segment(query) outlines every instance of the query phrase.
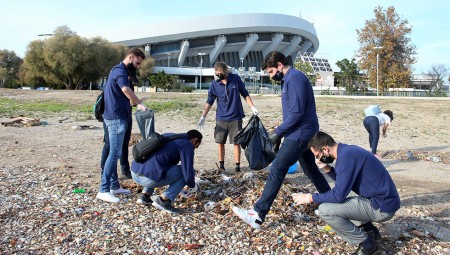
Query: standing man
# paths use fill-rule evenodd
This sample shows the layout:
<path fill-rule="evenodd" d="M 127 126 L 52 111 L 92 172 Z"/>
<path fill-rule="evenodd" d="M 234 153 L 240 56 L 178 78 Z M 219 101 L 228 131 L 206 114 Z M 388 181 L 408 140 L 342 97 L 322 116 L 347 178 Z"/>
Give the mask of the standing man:
<path fill-rule="evenodd" d="M 143 100 L 139 99 L 131 89 L 128 77 L 128 74 L 136 71 L 140 66 L 145 58 L 144 52 L 137 48 L 133 48 L 128 51 L 124 60 L 112 68 L 108 77 L 107 83 L 104 89 L 105 103 L 105 110 L 103 114 L 104 123 L 108 131 L 108 135 L 110 150 L 103 169 L 99 191 L 96 198 L 109 202 L 118 202 L 121 200 L 114 195 L 116 194 L 127 194 L 131 192 L 120 187 L 117 174 L 117 161 L 121 155 L 125 135 L 128 128 L 128 124 L 132 121 L 131 109 L 130 105 L 138 105 L 138 109 L 145 110 L 145 106 L 142 104 Z"/>
<path fill-rule="evenodd" d="M 134 181 L 143 187 L 142 193 L 139 196 L 137 203 L 145 205 L 151 204 L 161 210 L 171 213 L 178 213 L 179 209 L 175 208 L 172 204 L 180 192 L 186 185 L 190 188 L 188 193 L 197 192 L 197 187 L 195 180 L 195 171 L 193 166 L 194 158 L 194 150 L 200 146 L 203 136 L 198 130 L 191 130 L 186 133 L 186 137 L 169 141 L 165 143 L 162 147 L 150 155 L 144 162 L 140 163 L 132 161 L 132 176 Z M 154 188 L 169 186 L 162 194 L 152 196 Z M 162 136 L 170 136 L 171 134 L 167 133 Z"/>
<path fill-rule="evenodd" d="M 378 230 L 371 222 L 383 222 L 391 219 L 400 207 L 400 199 L 395 185 L 383 164 L 371 153 L 360 147 L 341 143 L 337 144 L 331 136 L 323 132 L 319 132 L 313 136 L 308 145 L 315 157 L 318 165 L 335 181 L 335 187 L 330 191 L 320 194 L 293 193 L 293 199 L 298 204 L 307 204 L 313 202 L 320 205 L 318 211 L 319 217 L 327 224 L 343 239 L 353 245 L 359 245 L 357 250 L 352 254 L 371 255 L 385 254 L 376 242 L 382 238 Z M 335 168 L 328 166 L 336 159 Z M 348 196 L 351 191 L 355 192 L 358 196 Z"/>
<path fill-rule="evenodd" d="M 238 75 L 229 73 L 228 67 L 224 62 L 219 62 L 214 65 L 215 73 L 215 80 L 212 82 L 208 92 L 208 97 L 201 117 L 197 124 L 199 129 L 204 126 L 205 119 L 215 100 L 217 99 L 216 124 L 214 134 L 215 142 L 218 143 L 218 156 L 221 171 L 225 171 L 224 165 L 225 151 L 225 146 L 227 135 L 230 143 L 234 143 L 233 138 L 242 128 L 242 119 L 245 117 L 240 97 L 241 95 L 251 108 L 254 114 L 257 115 L 258 111 L 254 106 L 251 98 L 242 81 Z M 239 144 L 234 144 L 234 150 L 235 170 L 239 172 L 240 168 L 241 148 Z"/>
<path fill-rule="evenodd" d="M 236 215 L 254 228 L 260 228 L 276 197 L 289 168 L 298 160 L 305 174 L 312 182 L 320 193 L 330 190 L 330 187 L 315 163 L 314 156 L 310 150 L 307 150 L 307 144 L 310 138 L 318 131 L 319 127 L 316 111 L 315 101 L 312 87 L 307 77 L 301 72 L 289 65 L 286 56 L 279 52 L 273 51 L 266 58 L 262 69 L 267 71 L 271 79 L 277 81 L 281 81 L 282 89 L 281 101 L 282 100 L 283 123 L 268 137 L 274 145 L 281 137 L 285 137 L 271 166 L 269 174 L 262 194 L 251 210 L 245 210 L 237 207 L 233 207 L 233 211 Z"/>
<path fill-rule="evenodd" d="M 121 155 L 119 159 L 121 167 L 121 172 L 123 177 L 127 179 L 132 179 L 131 175 L 129 159 L 128 160 L 129 154 L 129 142 L 131 138 L 132 126 L 132 122 L 131 118 L 127 124 L 127 129 L 125 133 L 124 140 L 122 147 L 122 151 Z M 109 136 L 108 129 L 103 121 L 104 137 L 104 144 L 101 156 L 101 162 L 100 164 L 102 172 L 107 158 L 109 153 L 110 148 L 109 141 Z M 130 88 L 134 93 L 133 82 L 138 82 L 135 76 L 137 74 L 130 74 L 129 72 Z"/>

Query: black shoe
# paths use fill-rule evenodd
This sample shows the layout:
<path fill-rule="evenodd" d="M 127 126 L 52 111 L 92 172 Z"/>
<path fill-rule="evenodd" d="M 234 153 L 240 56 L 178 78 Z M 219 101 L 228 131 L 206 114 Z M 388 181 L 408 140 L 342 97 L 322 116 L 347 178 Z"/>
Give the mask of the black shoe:
<path fill-rule="evenodd" d="M 141 195 L 140 193 L 136 202 L 139 204 L 145 205 L 149 205 L 152 204 L 153 201 L 152 200 L 148 195 L 141 193 Z"/>
<path fill-rule="evenodd" d="M 372 238 L 373 240 L 377 241 L 377 242 L 382 240 L 381 234 L 379 232 L 377 228 L 374 228 L 374 229 L 367 231 L 366 230 L 366 234 Z"/>
<path fill-rule="evenodd" d="M 151 199 L 153 201 L 152 205 L 161 210 L 171 213 L 179 213 L 180 211 L 180 210 L 172 206 L 171 201 L 169 200 L 163 201 L 160 196 L 156 195 L 154 196 L 152 196 Z"/>
<path fill-rule="evenodd" d="M 351 255 L 386 255 L 386 253 L 377 245 L 379 244 L 375 244 L 372 249 L 368 250 L 366 250 L 360 245 L 359 245 L 357 250 Z"/>
<path fill-rule="evenodd" d="M 124 179 L 132 179 L 132 177 L 131 172 L 122 172 L 122 175 Z"/>
<path fill-rule="evenodd" d="M 236 166 L 235 169 L 236 172 L 240 172 L 241 171 L 240 166 Z"/>

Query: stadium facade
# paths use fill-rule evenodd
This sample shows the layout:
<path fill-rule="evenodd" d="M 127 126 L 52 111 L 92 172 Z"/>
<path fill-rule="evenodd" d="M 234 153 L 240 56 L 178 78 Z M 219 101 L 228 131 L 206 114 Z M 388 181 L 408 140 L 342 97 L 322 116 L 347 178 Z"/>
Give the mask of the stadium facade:
<path fill-rule="evenodd" d="M 324 71 L 332 72 L 331 68 L 327 61 L 318 61 L 313 57 L 319 46 L 319 41 L 313 24 L 301 18 L 287 15 L 262 13 L 254 13 L 250 14 L 234 14 L 215 16 L 190 18 L 186 20 L 172 21 L 152 24 L 146 27 L 140 27 L 139 32 L 134 34 L 129 32 L 115 43 L 131 47 L 140 47 L 157 62 L 152 72 L 156 73 L 163 71 L 168 74 L 176 74 L 184 84 L 204 89 L 208 88 L 214 74 L 213 66 L 218 61 L 224 62 L 231 67 L 233 71 L 241 75 L 247 84 L 270 84 L 268 77 L 260 68 L 265 58 L 271 51 L 276 50 L 282 52 L 292 60 L 299 58 L 305 61 L 311 62 L 317 74 Z M 126 35 L 129 39 L 123 40 Z"/>

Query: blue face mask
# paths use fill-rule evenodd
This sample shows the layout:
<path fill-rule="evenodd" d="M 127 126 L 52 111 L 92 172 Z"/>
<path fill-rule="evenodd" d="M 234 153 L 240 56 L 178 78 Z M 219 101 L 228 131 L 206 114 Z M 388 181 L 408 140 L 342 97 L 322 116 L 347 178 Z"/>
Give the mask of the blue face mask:
<path fill-rule="evenodd" d="M 282 72 L 278 71 L 277 71 L 273 77 L 271 78 L 276 81 L 280 81 L 282 80 L 284 75 L 283 74 Z"/>

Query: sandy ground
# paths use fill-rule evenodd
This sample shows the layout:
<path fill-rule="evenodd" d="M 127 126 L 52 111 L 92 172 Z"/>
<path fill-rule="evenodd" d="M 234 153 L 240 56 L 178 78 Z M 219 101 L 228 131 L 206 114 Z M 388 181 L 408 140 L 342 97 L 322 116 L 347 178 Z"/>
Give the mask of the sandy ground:
<path fill-rule="evenodd" d="M 381 231 L 390 236 L 408 235 L 412 229 L 416 229 L 425 236 L 431 236 L 445 246 L 450 240 L 450 142 L 450 100 L 446 98 L 398 98 L 338 97 L 316 96 L 316 101 L 321 130 L 329 133 L 339 142 L 355 144 L 368 149 L 368 136 L 362 124 L 363 110 L 368 104 L 380 104 L 383 110 L 389 109 L 394 112 L 394 120 L 387 132 L 387 138 L 380 138 L 379 150 L 383 157 L 382 161 L 394 179 L 401 196 L 402 206 L 392 221 L 382 224 Z M 35 113 L 33 117 L 40 117 L 42 125 L 30 127 L 0 127 L 0 170 L 1 190 L 8 189 L 4 186 L 7 174 L 15 169 L 50 169 L 51 173 L 44 178 L 71 182 L 90 190 L 95 194 L 99 181 L 99 162 L 102 145 L 102 124 L 86 115 L 68 112 L 57 114 L 49 114 Z M 156 113 L 156 132 L 182 132 L 195 128 L 206 98 L 206 94 L 183 94 L 161 93 L 150 95 L 149 101 L 188 97 L 196 102 L 198 108 L 185 115 L 176 112 Z M 93 102 L 98 92 L 92 91 L 38 91 L 0 90 L 0 97 L 21 100 L 33 101 L 49 99 L 77 104 Z M 204 135 L 204 141 L 196 153 L 195 166 L 197 170 L 214 171 L 217 158 L 217 146 L 213 141 L 213 134 L 215 106 L 207 117 L 205 128 L 201 130 Z M 281 120 L 281 99 L 277 96 L 252 95 L 253 100 L 266 127 L 276 126 Z M 305 176 L 300 173 L 287 176 L 287 182 L 303 185 L 310 185 Z M 227 145 L 225 167 L 231 170 L 233 166 L 232 145 Z M 242 163 L 243 171 L 248 171 L 247 163 L 242 153 Z M 406 151 L 411 151 L 416 159 L 408 159 Z M 250 116 L 251 112 L 250 107 L 244 105 L 245 112 Z M 11 115 L 2 115 L 0 121 L 7 120 Z M 84 125 L 91 128 L 79 129 L 72 128 Z M 139 132 L 134 122 L 133 133 Z M 140 97 L 148 94 L 138 93 Z"/>

